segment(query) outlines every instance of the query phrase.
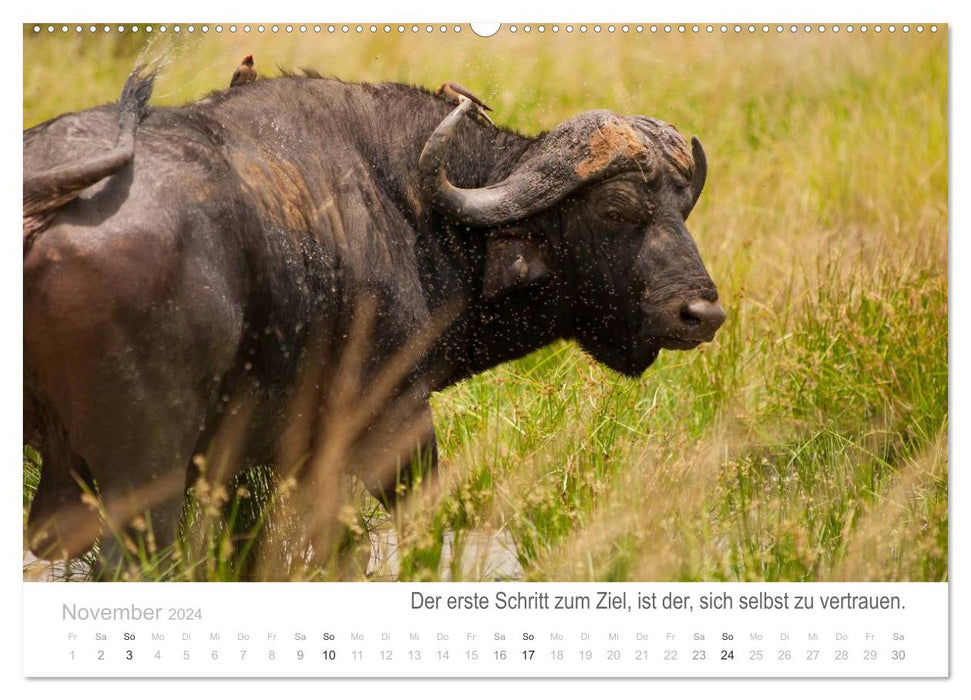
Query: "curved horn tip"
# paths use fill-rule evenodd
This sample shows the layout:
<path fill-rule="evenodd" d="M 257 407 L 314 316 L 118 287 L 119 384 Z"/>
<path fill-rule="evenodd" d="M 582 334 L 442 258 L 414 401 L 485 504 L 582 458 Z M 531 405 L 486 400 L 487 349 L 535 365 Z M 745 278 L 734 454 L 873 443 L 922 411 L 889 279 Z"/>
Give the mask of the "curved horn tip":
<path fill-rule="evenodd" d="M 692 136 L 691 142 L 692 146 L 692 154 L 694 162 L 694 171 L 691 184 L 692 196 L 692 200 L 691 209 L 697 202 L 705 185 L 707 174 L 707 158 L 700 141 L 696 136 Z"/>
<path fill-rule="evenodd" d="M 697 165 L 700 161 L 706 168 L 707 162 L 705 153 L 701 143 L 697 136 L 692 136 L 691 141 L 693 158 L 694 158 Z"/>

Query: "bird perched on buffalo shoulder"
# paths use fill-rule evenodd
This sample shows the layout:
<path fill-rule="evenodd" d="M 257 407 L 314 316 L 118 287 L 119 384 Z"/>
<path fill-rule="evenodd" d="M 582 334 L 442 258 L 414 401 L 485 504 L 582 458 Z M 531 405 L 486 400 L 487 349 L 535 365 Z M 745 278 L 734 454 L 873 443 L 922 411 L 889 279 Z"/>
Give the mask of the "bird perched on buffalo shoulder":
<path fill-rule="evenodd" d="M 233 74 L 230 85 L 230 88 L 249 83 L 255 81 L 257 77 L 257 72 L 254 66 L 253 55 L 247 55 L 236 69 Z"/>
<path fill-rule="evenodd" d="M 494 126 L 494 122 L 484 112 L 493 110 L 478 97 L 464 86 L 454 82 L 446 82 L 439 87 L 435 94 L 448 100 L 454 103 L 460 102 L 462 98 L 468 98 L 476 107 L 476 116 L 484 120 Z"/>

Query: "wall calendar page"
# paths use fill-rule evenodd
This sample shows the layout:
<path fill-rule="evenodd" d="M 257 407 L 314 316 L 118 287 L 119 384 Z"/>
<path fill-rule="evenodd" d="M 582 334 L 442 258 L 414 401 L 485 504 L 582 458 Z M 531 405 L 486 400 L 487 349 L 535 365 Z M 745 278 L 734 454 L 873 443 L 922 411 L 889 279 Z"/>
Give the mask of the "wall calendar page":
<path fill-rule="evenodd" d="M 679 22 L 647 21 L 467 23 L 444 21 L 185 22 L 27 21 L 23 24 L 22 187 L 22 466 L 23 676 L 27 678 L 946 678 L 950 677 L 949 456 L 949 25 L 945 22 Z"/>

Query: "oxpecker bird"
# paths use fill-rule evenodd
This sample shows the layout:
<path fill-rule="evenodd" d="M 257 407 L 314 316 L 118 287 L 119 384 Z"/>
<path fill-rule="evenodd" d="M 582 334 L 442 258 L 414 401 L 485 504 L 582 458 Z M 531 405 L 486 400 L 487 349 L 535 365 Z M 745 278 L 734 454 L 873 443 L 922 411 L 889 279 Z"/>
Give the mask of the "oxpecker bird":
<path fill-rule="evenodd" d="M 487 111 L 492 111 L 490 107 L 482 101 L 479 97 L 463 86 L 454 82 L 446 82 L 441 85 L 435 94 L 439 96 L 443 97 L 452 102 L 457 103 L 463 98 L 469 99 L 476 107 L 476 114 L 490 124 L 494 125 L 494 122 L 484 113 Z"/>
<path fill-rule="evenodd" d="M 257 77 L 257 72 L 254 66 L 253 55 L 247 55 L 236 69 L 233 74 L 230 85 L 230 88 L 249 83 L 255 81 Z"/>

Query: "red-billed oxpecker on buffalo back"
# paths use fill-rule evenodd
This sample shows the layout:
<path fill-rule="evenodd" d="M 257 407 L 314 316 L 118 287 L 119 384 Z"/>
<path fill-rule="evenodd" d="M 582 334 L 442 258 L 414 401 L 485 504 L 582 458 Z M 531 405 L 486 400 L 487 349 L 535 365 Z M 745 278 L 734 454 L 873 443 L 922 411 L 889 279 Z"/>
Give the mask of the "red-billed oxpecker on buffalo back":
<path fill-rule="evenodd" d="M 484 112 L 493 110 L 483 100 L 459 83 L 451 82 L 446 82 L 439 87 L 435 94 L 442 97 L 455 104 L 459 104 L 462 98 L 466 98 L 474 104 L 476 109 L 470 113 L 476 117 L 483 120 L 491 125 L 494 125 L 494 121 Z"/>
<path fill-rule="evenodd" d="M 134 74 L 117 104 L 65 115 L 24 131 L 24 440 L 40 450 L 44 464 L 26 529 L 30 548 L 41 557 L 80 556 L 101 536 L 101 573 L 108 576 L 148 522 L 158 550 L 171 544 L 179 531 L 185 488 L 204 477 L 214 494 L 237 472 L 252 465 L 270 465 L 289 482 L 314 552 L 325 553 L 340 509 L 341 478 L 354 475 L 391 511 L 418 481 L 433 485 L 437 456 L 430 393 L 563 338 L 574 340 L 597 360 L 632 378 L 646 371 L 662 349 L 685 350 L 713 339 L 726 314 L 685 223 L 704 187 L 708 167 L 702 145 L 661 120 L 600 110 L 580 113 L 532 138 L 470 118 L 474 102 L 400 84 L 357 84 L 290 74 L 219 93 L 183 107 L 146 107 L 152 79 Z M 85 491 L 98 493 L 100 508 L 92 509 Z"/>
<path fill-rule="evenodd" d="M 257 72 L 254 65 L 253 55 L 248 55 L 242 59 L 241 63 L 235 70 L 231 79 L 230 88 L 254 82 L 257 78 Z"/>

